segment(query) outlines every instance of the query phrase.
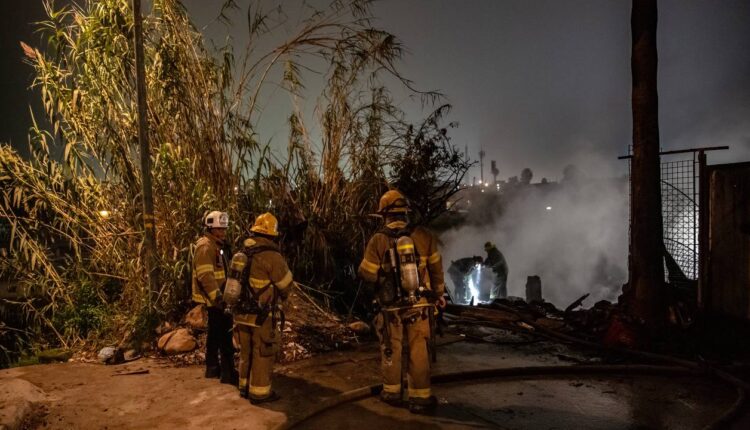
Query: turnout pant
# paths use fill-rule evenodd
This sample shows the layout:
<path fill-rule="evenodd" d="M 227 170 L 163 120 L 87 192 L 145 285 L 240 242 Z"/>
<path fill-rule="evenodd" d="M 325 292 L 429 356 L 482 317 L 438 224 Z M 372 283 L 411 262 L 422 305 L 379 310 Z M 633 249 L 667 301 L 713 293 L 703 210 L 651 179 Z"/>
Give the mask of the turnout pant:
<path fill-rule="evenodd" d="M 233 324 L 232 317 L 225 314 L 222 310 L 212 307 L 208 307 L 207 335 L 206 346 L 206 362 L 207 374 L 212 374 L 221 373 L 221 378 L 225 380 L 230 379 L 234 369 L 234 348 L 232 342 L 232 328 Z"/>
<path fill-rule="evenodd" d="M 454 287 L 451 297 L 454 303 L 463 304 L 467 302 L 466 294 L 465 275 L 463 274 L 451 274 L 451 279 L 453 283 Z"/>
<path fill-rule="evenodd" d="M 430 383 L 430 355 L 428 349 L 428 345 L 430 334 L 429 320 L 427 312 L 432 311 L 433 307 L 426 307 L 415 313 L 413 310 L 402 314 L 395 312 L 388 312 L 387 322 L 382 311 L 376 318 L 375 323 L 381 346 L 381 364 L 383 379 L 383 392 L 389 394 L 397 394 L 401 392 L 402 343 L 405 335 L 408 346 L 408 371 L 407 375 L 409 399 L 426 399 L 431 396 Z M 389 348 L 391 352 L 390 356 L 386 353 Z"/>
<path fill-rule="evenodd" d="M 490 300 L 493 300 L 497 298 L 507 298 L 507 274 L 503 275 L 504 274 L 496 274 L 496 277 L 494 281 L 490 295 Z"/>
<path fill-rule="evenodd" d="M 241 392 L 247 392 L 250 398 L 261 399 L 271 396 L 271 382 L 272 370 L 276 353 L 278 349 L 280 334 L 272 325 L 271 318 L 268 318 L 260 328 L 244 324 L 237 324 L 240 345 L 239 382 L 239 388 Z"/>

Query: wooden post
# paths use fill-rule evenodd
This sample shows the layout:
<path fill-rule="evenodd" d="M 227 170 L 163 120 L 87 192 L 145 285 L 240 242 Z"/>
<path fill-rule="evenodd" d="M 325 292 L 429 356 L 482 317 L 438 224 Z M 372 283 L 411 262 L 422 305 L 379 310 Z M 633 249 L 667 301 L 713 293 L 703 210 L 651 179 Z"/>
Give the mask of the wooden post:
<path fill-rule="evenodd" d="M 527 276 L 526 291 L 526 303 L 543 302 L 542 285 L 541 278 L 536 275 L 531 276 Z"/>
<path fill-rule="evenodd" d="M 632 75 L 633 153 L 631 171 L 631 227 L 629 281 L 632 292 L 631 301 L 631 311 L 634 316 L 650 325 L 659 324 L 666 318 L 665 286 L 663 262 L 664 247 L 662 227 L 658 111 L 656 30 L 657 26 L 657 0 L 633 0 L 631 17 L 632 47 L 631 67 Z"/>
<path fill-rule="evenodd" d="M 150 159 L 150 150 L 148 138 L 147 105 L 146 95 L 145 66 L 141 9 L 141 0 L 133 0 L 135 57 L 138 117 L 138 138 L 140 150 L 143 206 L 144 238 L 143 255 L 147 272 L 149 285 L 148 304 L 152 307 L 158 287 L 158 282 L 156 238 Z"/>

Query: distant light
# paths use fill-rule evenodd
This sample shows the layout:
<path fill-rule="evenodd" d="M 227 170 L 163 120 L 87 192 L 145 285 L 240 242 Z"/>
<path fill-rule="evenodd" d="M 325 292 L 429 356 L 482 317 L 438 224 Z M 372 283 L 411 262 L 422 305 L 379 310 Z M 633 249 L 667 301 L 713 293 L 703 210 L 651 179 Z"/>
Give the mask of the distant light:
<path fill-rule="evenodd" d="M 239 187 L 238 186 L 234 186 L 234 190 L 236 193 L 239 189 Z"/>
<path fill-rule="evenodd" d="M 489 182 L 485 182 L 484 184 L 486 188 L 487 187 L 489 186 Z"/>
<path fill-rule="evenodd" d="M 106 210 L 101 210 L 97 213 L 103 218 L 108 218 L 110 216 L 110 212 Z"/>
<path fill-rule="evenodd" d="M 552 209 L 552 207 L 551 206 L 547 206 L 546 209 L 547 211 L 551 211 Z"/>

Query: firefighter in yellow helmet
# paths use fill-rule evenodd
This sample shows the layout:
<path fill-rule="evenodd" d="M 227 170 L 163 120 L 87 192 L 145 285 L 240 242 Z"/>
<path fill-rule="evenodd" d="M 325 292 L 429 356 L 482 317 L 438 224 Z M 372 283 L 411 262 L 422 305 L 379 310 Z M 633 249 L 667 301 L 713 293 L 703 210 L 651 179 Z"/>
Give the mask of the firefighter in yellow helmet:
<path fill-rule="evenodd" d="M 430 390 L 431 322 L 437 307 L 445 307 L 444 293 L 445 289 L 441 255 L 437 248 L 437 240 L 434 235 L 423 227 L 408 225 L 409 202 L 397 189 L 385 193 L 380 200 L 378 213 L 385 219 L 385 227 L 373 235 L 366 246 L 364 257 L 359 267 L 359 274 L 363 281 L 372 288 L 381 310 L 375 321 L 381 345 L 381 365 L 383 377 L 383 389 L 380 396 L 385 403 L 399 406 L 403 404 L 402 364 L 402 344 L 405 336 L 408 349 L 408 409 L 414 413 L 429 413 L 436 407 L 436 400 Z"/>
<path fill-rule="evenodd" d="M 232 321 L 230 316 L 224 314 L 223 309 L 222 291 L 225 285 L 226 273 L 226 262 L 228 251 L 224 251 L 226 231 L 228 227 L 229 219 L 226 213 L 218 211 L 212 211 L 204 218 L 205 233 L 197 242 L 195 246 L 192 271 L 192 297 L 195 302 L 205 304 L 208 308 L 207 336 L 205 357 L 206 365 L 205 378 L 220 378 L 222 383 L 236 384 L 238 375 L 234 368 L 234 348 L 232 342 Z"/>
<path fill-rule="evenodd" d="M 240 395 L 249 399 L 251 403 L 256 404 L 277 400 L 279 396 L 271 389 L 271 380 L 273 363 L 280 344 L 281 331 L 284 323 L 284 315 L 279 302 L 286 300 L 294 285 L 292 274 L 276 242 L 279 234 L 277 218 L 268 212 L 257 217 L 251 229 L 251 236 L 244 241 L 244 249 L 232 258 L 232 274 L 238 273 L 242 286 L 239 300 L 233 311 L 235 324 L 238 331 L 240 347 L 239 380 Z"/>

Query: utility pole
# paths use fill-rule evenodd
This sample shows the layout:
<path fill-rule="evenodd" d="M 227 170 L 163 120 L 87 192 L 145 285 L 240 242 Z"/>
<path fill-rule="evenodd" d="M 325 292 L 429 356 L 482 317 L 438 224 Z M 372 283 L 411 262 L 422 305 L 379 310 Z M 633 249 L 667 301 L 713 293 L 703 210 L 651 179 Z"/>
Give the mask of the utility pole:
<path fill-rule="evenodd" d="M 629 285 L 631 289 L 631 314 L 649 325 L 659 325 L 666 317 L 665 284 L 663 262 L 664 245 L 663 240 L 660 173 L 658 112 L 656 31 L 657 27 L 657 0 L 633 0 L 631 17 L 632 47 L 631 66 L 632 76 L 633 153 L 631 169 L 631 231 L 629 257 Z"/>
<path fill-rule="evenodd" d="M 138 111 L 138 138 L 140 150 L 143 205 L 144 239 L 143 255 L 147 272 L 149 285 L 148 304 L 152 307 L 158 287 L 158 282 L 156 238 L 150 159 L 150 151 L 148 139 L 147 104 L 146 96 L 145 65 L 143 42 L 143 32 L 140 0 L 133 0 L 135 60 L 136 70 L 137 103 Z"/>
<path fill-rule="evenodd" d="M 480 177 L 481 185 L 484 186 L 483 166 L 483 162 L 485 155 L 485 153 L 483 149 L 480 149 L 479 155 L 480 159 Z"/>

